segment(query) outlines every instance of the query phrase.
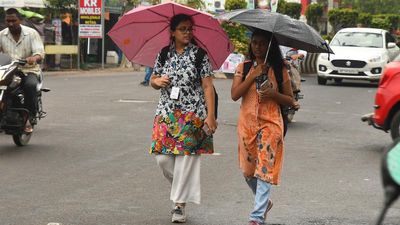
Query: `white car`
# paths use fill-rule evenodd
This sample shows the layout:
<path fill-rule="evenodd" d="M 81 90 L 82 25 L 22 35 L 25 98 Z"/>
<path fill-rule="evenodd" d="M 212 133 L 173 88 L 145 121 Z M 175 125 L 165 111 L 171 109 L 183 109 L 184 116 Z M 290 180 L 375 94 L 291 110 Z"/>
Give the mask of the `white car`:
<path fill-rule="evenodd" d="M 400 49 L 396 44 L 396 39 L 385 30 L 372 28 L 345 28 L 341 30 L 334 36 L 329 45 L 335 54 L 320 54 L 317 60 L 318 84 L 325 85 L 327 81 L 332 79 L 339 84 L 343 79 L 366 80 L 374 82 L 378 82 L 386 64 L 391 61 L 400 53 Z"/>

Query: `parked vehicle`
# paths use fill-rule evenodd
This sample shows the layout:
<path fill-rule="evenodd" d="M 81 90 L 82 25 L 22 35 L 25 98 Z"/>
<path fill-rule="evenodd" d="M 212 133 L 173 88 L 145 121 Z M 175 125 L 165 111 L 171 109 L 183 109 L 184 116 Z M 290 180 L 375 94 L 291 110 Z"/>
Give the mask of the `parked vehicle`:
<path fill-rule="evenodd" d="M 4 132 L 5 134 L 12 135 L 14 143 L 18 146 L 24 146 L 29 142 L 33 132 L 28 133 L 24 131 L 25 125 L 29 118 L 32 125 L 33 126 L 37 125 L 37 120 L 39 120 L 47 115 L 43 110 L 42 106 L 41 93 L 50 91 L 48 89 L 42 88 L 43 75 L 40 76 L 40 82 L 38 88 L 38 98 L 36 105 L 38 112 L 34 119 L 29 117 L 29 110 L 24 107 L 24 93 L 21 86 L 22 77 L 26 75 L 18 68 L 22 65 L 26 64 L 26 60 L 19 60 L 13 61 L 10 56 L 4 54 L 0 54 L 0 132 Z"/>
<path fill-rule="evenodd" d="M 366 122 L 376 128 L 383 130 L 387 132 L 390 131 L 392 139 L 394 140 L 399 137 L 400 129 L 400 54 L 393 62 L 387 64 L 379 84 L 375 98 L 374 113 L 370 113 L 362 116 L 362 121 Z"/>
<path fill-rule="evenodd" d="M 343 79 L 362 80 L 366 80 L 374 82 L 378 82 L 386 64 L 390 62 L 400 53 L 400 49 L 396 44 L 396 39 L 386 30 L 371 28 L 344 28 L 335 35 L 329 45 L 335 54 L 320 54 L 317 60 L 318 84 L 325 85 L 327 81 L 333 79 L 336 83 L 340 83 Z"/>
<path fill-rule="evenodd" d="M 291 78 L 291 84 L 293 92 L 293 96 L 296 101 L 299 101 L 299 99 L 303 99 L 303 95 L 299 93 L 301 92 L 301 83 L 302 81 L 300 73 L 299 64 L 300 59 L 294 60 L 288 55 L 286 55 L 285 59 L 287 63 L 286 65 L 288 70 L 289 75 Z M 295 113 L 295 112 L 299 110 L 292 107 L 288 107 L 286 113 L 289 124 L 293 120 Z"/>

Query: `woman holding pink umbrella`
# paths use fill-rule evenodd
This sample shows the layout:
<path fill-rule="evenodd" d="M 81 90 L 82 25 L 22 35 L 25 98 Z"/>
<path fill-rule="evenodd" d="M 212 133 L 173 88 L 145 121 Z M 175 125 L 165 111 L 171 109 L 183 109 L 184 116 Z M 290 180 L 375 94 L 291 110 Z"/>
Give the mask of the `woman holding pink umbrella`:
<path fill-rule="evenodd" d="M 150 82 L 151 86 L 161 92 L 153 127 L 151 153 L 155 154 L 156 161 L 162 170 L 164 175 L 171 184 L 170 199 L 175 203 L 172 212 L 172 222 L 182 223 L 186 222 L 185 205 L 189 202 L 200 204 L 200 155 L 213 153 L 213 134 L 217 127 L 214 98 L 215 93 L 212 82 L 212 67 L 205 51 L 197 46 L 193 38 L 194 23 L 191 17 L 185 14 L 177 14 L 171 18 L 169 27 L 171 40 L 170 45 L 163 49 L 157 56 L 152 77 Z"/>

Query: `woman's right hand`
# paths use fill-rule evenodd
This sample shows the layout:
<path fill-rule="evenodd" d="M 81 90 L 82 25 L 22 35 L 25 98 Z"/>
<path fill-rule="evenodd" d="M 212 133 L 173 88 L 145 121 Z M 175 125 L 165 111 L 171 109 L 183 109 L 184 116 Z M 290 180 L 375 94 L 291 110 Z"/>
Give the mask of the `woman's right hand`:
<path fill-rule="evenodd" d="M 252 73 L 248 75 L 253 79 L 254 79 L 264 73 L 266 73 L 267 68 L 266 64 L 262 63 L 264 64 L 258 64 L 254 69 Z"/>
<path fill-rule="evenodd" d="M 170 80 L 168 76 L 167 75 L 163 75 L 160 77 L 158 77 L 153 80 L 154 85 L 160 88 L 164 88 L 168 86 L 170 84 Z"/>

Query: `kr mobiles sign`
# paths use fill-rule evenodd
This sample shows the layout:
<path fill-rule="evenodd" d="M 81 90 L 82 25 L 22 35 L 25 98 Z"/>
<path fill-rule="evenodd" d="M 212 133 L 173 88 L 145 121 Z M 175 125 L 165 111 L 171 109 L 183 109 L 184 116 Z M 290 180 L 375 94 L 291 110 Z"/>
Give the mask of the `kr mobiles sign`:
<path fill-rule="evenodd" d="M 89 15 L 101 15 L 102 0 L 80 0 L 80 14 Z"/>
<path fill-rule="evenodd" d="M 80 12 L 79 37 L 82 38 L 102 38 L 103 36 L 101 20 L 102 6 L 102 0 L 80 0 L 80 3 L 79 14 Z"/>

